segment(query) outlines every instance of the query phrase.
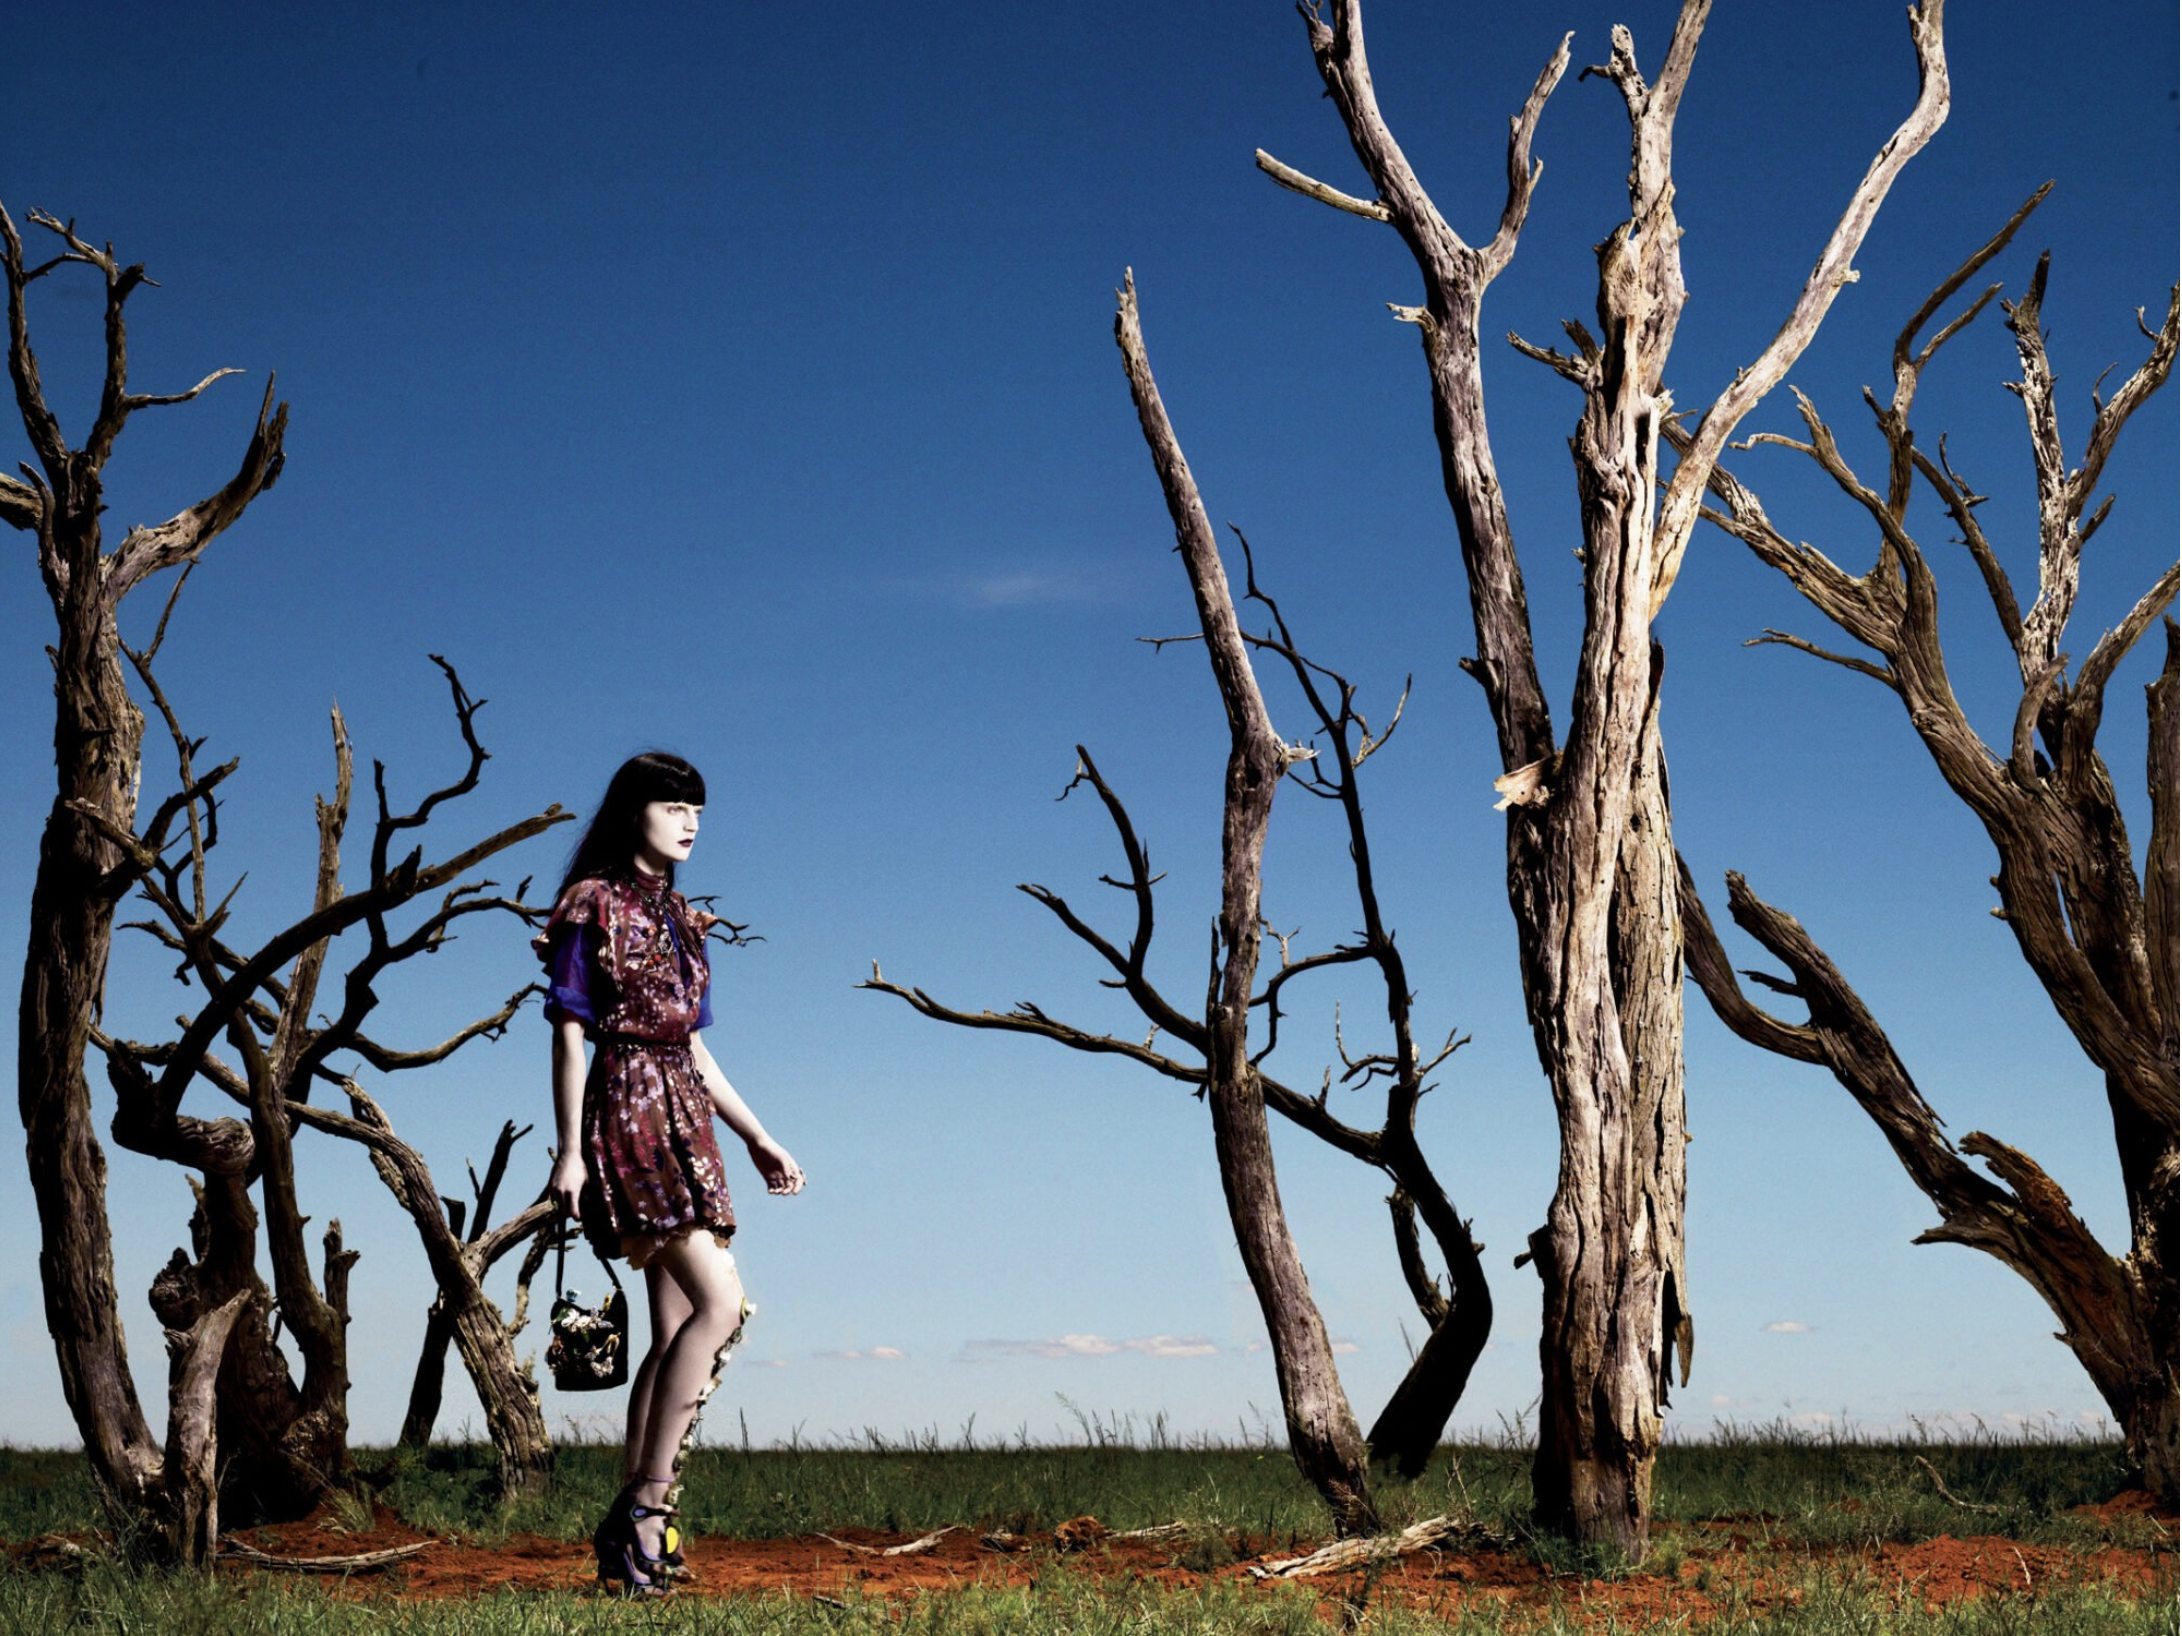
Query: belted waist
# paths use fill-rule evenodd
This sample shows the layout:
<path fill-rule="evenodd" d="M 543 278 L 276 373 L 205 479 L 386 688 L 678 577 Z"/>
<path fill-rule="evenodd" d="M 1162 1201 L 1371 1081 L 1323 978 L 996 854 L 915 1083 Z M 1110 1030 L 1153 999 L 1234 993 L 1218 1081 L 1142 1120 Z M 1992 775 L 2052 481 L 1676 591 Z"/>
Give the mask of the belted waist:
<path fill-rule="evenodd" d="M 690 1035 L 667 1038 L 655 1038 L 624 1033 L 598 1032 L 590 1036 L 594 1045 L 684 1051 L 689 1049 Z"/>

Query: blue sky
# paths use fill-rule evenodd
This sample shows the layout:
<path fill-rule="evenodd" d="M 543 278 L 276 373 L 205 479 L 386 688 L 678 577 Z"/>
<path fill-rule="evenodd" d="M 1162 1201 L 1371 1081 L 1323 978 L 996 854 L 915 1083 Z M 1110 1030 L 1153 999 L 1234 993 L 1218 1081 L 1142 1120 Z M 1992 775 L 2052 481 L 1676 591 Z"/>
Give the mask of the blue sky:
<path fill-rule="evenodd" d="M 740 1258 L 761 1313 L 730 1386 L 754 1439 L 916 1429 L 1060 1436 L 1082 1412 L 1220 1435 L 1278 1422 L 1270 1359 L 1227 1231 L 1202 1108 L 1144 1072 L 1031 1041 L 948 1030 L 853 986 L 872 962 L 967 1009 L 1033 998 L 1058 1015 L 1127 1030 L 1091 959 L 1013 884 L 1038 880 L 1115 925 L 1110 834 L 1094 804 L 1054 801 L 1087 743 L 1166 871 L 1155 970 L 1178 999 L 1198 993 L 1216 878 L 1222 715 L 1197 652 L 1134 642 L 1190 627 L 1190 601 L 1111 343 L 1112 289 L 1135 267 L 1153 362 L 1215 518 L 1242 524 L 1305 644 L 1383 711 L 1413 673 L 1408 721 L 1366 776 L 1382 888 L 1418 987 L 1421 1030 L 1471 1034 L 1425 1107 L 1426 1150 L 1487 1249 L 1499 1324 L 1457 1426 L 1513 1422 L 1536 1395 L 1536 1278 L 1509 1265 L 1552 1191 L 1553 1119 L 1519 1005 L 1484 706 L 1454 665 L 1471 643 L 1413 333 L 1387 320 L 1416 275 L 1389 232 L 1278 192 L 1250 163 L 1257 146 L 1344 189 L 1363 185 L 1286 4 L 1094 9 L 980 2 L 954 8 L 75 5 L 18 18 L 0 200 L 70 216 L 162 281 L 132 303 L 132 383 L 172 391 L 225 364 L 250 371 L 191 406 L 137 417 L 108 471 L 113 527 L 163 517 L 226 478 L 271 368 L 293 407 L 287 472 L 192 578 L 160 667 L 208 757 L 240 756 L 219 863 L 247 869 L 236 935 L 263 934 L 299 911 L 333 701 L 404 798 L 459 768 L 435 651 L 486 698 L 487 784 L 436 828 L 444 847 L 553 801 L 584 810 L 624 754 L 661 744 L 705 768 L 714 793 L 689 878 L 767 940 L 724 956 L 715 1055 L 813 1179 L 793 1202 L 744 1182 Z M 2101 1090 L 1988 910 L 1989 852 L 1875 684 L 1746 638 L 1769 625 L 1825 637 L 1787 587 L 1708 532 L 1666 608 L 1667 730 L 1681 844 L 1717 907 L 1726 868 L 1801 916 L 1859 986 L 1954 1132 L 1983 1129 L 2040 1157 L 2111 1246 L 2125 1231 Z M 1968 1250 L 1910 1247 L 1932 1214 L 1838 1086 L 1728 1039 L 1690 996 L 1690 1265 L 1699 1347 L 1674 1425 L 1818 1417 L 2075 1421 L 2098 1403 L 2026 1285 Z M 2098 371 L 2142 357 L 2133 309 L 2161 309 L 2176 270 L 2175 17 L 2168 6 L 2000 4 L 1949 16 L 1954 115 L 1897 186 L 1816 348 L 1793 373 L 1867 466 L 1879 464 L 1857 394 L 1924 293 L 2049 176 L 2059 186 L 1996 272 L 2018 293 L 2041 246 L 2056 251 L 2046 314 L 2073 440 Z M 1683 405 L 1703 403 L 1768 339 L 1853 183 L 1915 94 L 1900 6 L 1720 7 L 1677 131 L 1688 304 L 1669 377 Z M 1656 65 L 1672 6 L 1472 8 L 1382 0 L 1367 17 L 1381 99 L 1445 214 L 1476 238 L 1498 217 L 1506 121 L 1565 30 L 1582 65 L 1623 20 Z M 1593 307 L 1591 246 L 1620 218 L 1627 126 L 1609 87 L 1569 76 L 1539 128 L 1546 178 L 1484 326 L 1546 340 Z M 1375 1413 L 1415 1337 L 1372 1176 L 1282 1130 L 1283 1193 L 1361 1415 Z M 1492 344 L 1486 385 L 1548 683 L 1564 715 L 1579 606 L 1567 386 Z M 300 1157 L 313 1215 L 342 1217 L 356 1266 L 352 1411 L 363 1440 L 394 1434 L 430 1289 L 414 1236 L 356 1152 L 314 1144 Z M 1992 498 L 1983 515 L 2022 585 L 2033 571 L 2030 470 L 2005 333 L 1989 313 L 1927 377 L 1921 423 Z M 47 608 L 20 538 L 0 610 L 9 782 L 0 799 L 0 946 L 20 947 L 48 767 Z M 506 1118 L 547 1122 L 546 1033 L 531 1014 L 505 1040 L 380 1089 L 448 1191 Z M 2173 394 L 2138 418 L 2108 474 L 2121 499 L 2087 561 L 2077 651 L 2171 561 L 2176 539 Z M 20 1171 L 0 1187 L 0 1439 L 70 1436 L 36 1292 L 35 1228 Z M 457 948 L 383 986 L 382 1037 L 418 1044 L 491 1007 L 531 974 L 519 931 L 473 923 Z M 164 1372 L 143 1288 L 184 1232 L 183 1175 L 116 1150 L 111 1193 L 122 1303 L 149 1396 Z M 1316 947 L 1355 924 L 1333 813 L 1295 796 L 1275 810 L 1267 912 Z M 2005 727 L 2010 669 L 1975 578 L 1929 513 L 1958 684 L 1990 731 Z M 53 277 L 31 309 L 53 402 L 78 436 L 96 394 L 93 283 Z M 1863 566 L 1866 532 L 1784 452 L 1738 464 L 1787 531 Z M 1365 992 L 1329 982 L 1293 1007 L 1279 1064 L 1309 1084 Z M 124 943 L 109 1015 L 144 1038 L 189 1002 L 161 962 Z M 2146 647 L 2112 689 L 2107 745 L 2140 841 Z M 495 873 L 556 877 L 572 832 L 559 830 Z M 537 1134 L 519 1152 L 511 1200 L 544 1180 Z M 479 1422 L 453 1370 L 446 1427 Z M 1748 424 L 1788 430 L 1785 393 Z"/>

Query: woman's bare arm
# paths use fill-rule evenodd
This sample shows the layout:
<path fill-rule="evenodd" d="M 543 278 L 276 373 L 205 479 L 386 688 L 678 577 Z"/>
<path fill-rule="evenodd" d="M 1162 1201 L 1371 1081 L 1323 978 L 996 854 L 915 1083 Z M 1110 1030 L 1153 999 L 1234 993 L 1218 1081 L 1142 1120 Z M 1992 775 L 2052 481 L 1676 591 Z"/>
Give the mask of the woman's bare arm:
<path fill-rule="evenodd" d="M 692 1033 L 689 1043 L 696 1069 L 718 1116 L 744 1143 L 771 1193 L 789 1195 L 802 1191 L 806 1176 L 790 1155 L 769 1134 L 726 1077 L 698 1035 Z"/>
<path fill-rule="evenodd" d="M 552 1057 L 552 1080 L 556 1130 L 556 1161 L 548 1187 L 566 1216 L 579 1215 L 579 1199 L 586 1177 L 581 1138 L 581 1113 L 586 1072 L 584 1024 L 580 1020 L 565 1017 L 553 1024 Z"/>

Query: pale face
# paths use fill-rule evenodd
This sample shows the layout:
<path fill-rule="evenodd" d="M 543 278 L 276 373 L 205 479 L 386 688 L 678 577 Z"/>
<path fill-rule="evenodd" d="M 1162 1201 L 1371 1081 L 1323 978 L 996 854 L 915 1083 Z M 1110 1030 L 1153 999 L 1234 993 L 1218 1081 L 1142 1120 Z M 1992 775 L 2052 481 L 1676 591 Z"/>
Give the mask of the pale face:
<path fill-rule="evenodd" d="M 642 809 L 638 829 L 637 865 L 648 873 L 663 874 L 669 867 L 686 861 L 699 829 L 702 807 L 686 802 L 651 802 Z"/>

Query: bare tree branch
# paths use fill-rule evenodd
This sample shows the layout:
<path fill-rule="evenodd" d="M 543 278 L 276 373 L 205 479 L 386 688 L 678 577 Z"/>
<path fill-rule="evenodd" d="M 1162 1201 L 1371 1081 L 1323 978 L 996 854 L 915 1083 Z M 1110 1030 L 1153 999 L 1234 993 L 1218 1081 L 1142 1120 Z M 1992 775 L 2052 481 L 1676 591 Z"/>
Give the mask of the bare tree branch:
<path fill-rule="evenodd" d="M 2170 378 L 2177 348 L 2179 286 L 2171 295 L 2167 316 L 2146 360 L 2096 414 L 2081 467 L 2071 470 L 2063 447 L 2054 392 L 2055 382 L 2040 322 L 2051 257 L 2044 254 L 2021 301 L 2003 306 L 2022 366 L 2022 380 L 2009 386 L 2023 402 L 2031 436 L 2040 500 L 2040 589 L 2023 625 L 2022 664 L 2026 682 L 2057 653 L 2075 601 L 2084 531 L 2078 522 L 2102 474 L 2107 459 L 2129 417 Z"/>
<path fill-rule="evenodd" d="M 1055 1020 L 1029 1002 L 1021 1002 L 1013 1012 L 1002 1014 L 987 1010 L 971 1013 L 947 1007 L 919 988 L 905 987 L 884 979 L 876 961 L 871 978 L 855 986 L 894 995 L 925 1016 L 959 1026 L 1039 1035 L 1084 1052 L 1125 1056 L 1177 1081 L 1202 1087 L 1206 1070 L 1185 1064 L 1151 1049 L 1148 1045 L 1091 1032 Z"/>
<path fill-rule="evenodd" d="M 2013 586 L 1976 517 L 1974 508 L 1984 497 L 1975 494 L 1945 465 L 1945 439 L 1941 440 L 1941 465 L 1936 467 L 1921 451 L 1910 447 L 1910 458 L 1953 517 L 1984 581 L 2008 643 L 2020 656 L 2023 638 L 2023 620 Z"/>
<path fill-rule="evenodd" d="M 1924 0 L 1908 13 L 1920 78 L 1919 94 L 1909 114 L 1874 158 L 1807 279 L 1785 324 L 1754 362 L 1742 369 L 1706 412 L 1662 497 L 1655 537 L 1658 565 L 1652 604 L 1655 614 L 1674 582 L 1709 481 L 1710 472 L 1743 417 L 1779 383 L 1810 343 L 1839 290 L 1857 277 L 1853 263 L 1897 174 L 1938 130 L 1949 110 L 1949 82 L 1943 42 L 1943 0 Z"/>
<path fill-rule="evenodd" d="M 1746 640 L 1743 646 L 1784 645 L 1871 677 L 1895 691 L 1899 692 L 1899 681 L 1890 669 L 1855 657 L 1841 654 L 1822 648 L 1800 637 L 1768 628 L 1758 637 Z"/>
<path fill-rule="evenodd" d="M 108 595 L 117 599 L 137 582 L 165 568 L 194 558 L 213 538 L 232 524 L 255 497 L 274 485 L 285 463 L 284 440 L 289 407 L 284 401 L 275 406 L 275 378 L 269 374 L 255 429 L 236 475 L 219 491 L 158 525 L 130 529 L 108 563 L 105 576 Z"/>
<path fill-rule="evenodd" d="M 45 270 L 26 272 L 21 238 L 12 217 L 0 205 L 0 266 L 4 266 L 9 304 L 9 366 L 19 414 L 27 436 L 43 470 L 43 484 L 28 485 L 9 482 L 10 493 L 15 496 L 8 519 L 19 527 L 28 526 L 21 516 L 30 509 L 30 493 L 49 495 L 52 487 L 66 482 L 68 449 L 55 416 L 47 406 L 30 336 L 24 296 L 28 283 Z M 31 220 L 38 223 L 43 213 L 32 211 Z M 40 503 L 35 514 L 44 515 L 45 507 Z"/>
<path fill-rule="evenodd" d="M 1342 211 L 1382 223 L 1390 222 L 1390 213 L 1385 205 L 1375 200 L 1362 200 L 1341 192 L 1287 165 L 1260 148 L 1255 155 L 1256 166 L 1282 187 Z"/>
<path fill-rule="evenodd" d="M 1543 161 L 1531 162 L 1531 144 L 1545 104 L 1567 69 L 1573 33 L 1565 34 L 1557 51 L 1541 71 L 1521 110 L 1511 118 L 1507 162 L 1508 189 L 1500 223 L 1492 241 L 1485 247 L 1480 258 L 1483 277 L 1488 281 L 1504 269 L 1512 258 L 1536 186 L 1544 171 Z"/>

